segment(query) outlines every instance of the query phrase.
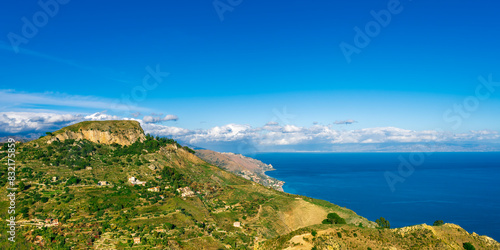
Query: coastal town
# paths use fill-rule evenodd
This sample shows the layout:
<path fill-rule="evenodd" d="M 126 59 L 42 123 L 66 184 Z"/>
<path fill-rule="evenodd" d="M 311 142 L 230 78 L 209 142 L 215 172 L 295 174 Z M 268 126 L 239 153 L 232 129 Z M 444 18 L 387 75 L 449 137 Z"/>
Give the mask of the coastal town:
<path fill-rule="evenodd" d="M 266 171 L 273 171 L 274 167 L 270 164 L 262 163 L 264 162 L 242 155 L 229 152 L 225 152 L 221 153 L 209 150 L 196 150 L 196 155 L 202 159 L 220 168 L 230 172 L 248 180 L 253 181 L 267 187 L 283 192 L 283 186 L 285 182 L 276 179 L 266 175 Z"/>
<path fill-rule="evenodd" d="M 244 171 L 234 173 L 246 179 L 263 185 L 267 187 L 270 187 L 279 191 L 283 191 L 283 186 L 285 182 L 270 177 L 264 174 L 254 173 L 247 170 L 242 170 Z"/>

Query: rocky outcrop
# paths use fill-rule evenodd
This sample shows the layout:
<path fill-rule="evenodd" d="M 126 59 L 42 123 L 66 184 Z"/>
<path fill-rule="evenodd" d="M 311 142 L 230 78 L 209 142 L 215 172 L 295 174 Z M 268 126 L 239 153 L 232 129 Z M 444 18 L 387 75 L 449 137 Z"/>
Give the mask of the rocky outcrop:
<path fill-rule="evenodd" d="M 137 121 L 95 121 L 91 122 L 84 122 L 76 124 L 55 132 L 48 138 L 47 143 L 51 143 L 55 141 L 63 141 L 68 139 L 81 140 L 87 140 L 95 143 L 108 144 L 116 143 L 125 146 L 130 145 L 139 140 L 141 142 L 145 140 L 144 132 Z"/>

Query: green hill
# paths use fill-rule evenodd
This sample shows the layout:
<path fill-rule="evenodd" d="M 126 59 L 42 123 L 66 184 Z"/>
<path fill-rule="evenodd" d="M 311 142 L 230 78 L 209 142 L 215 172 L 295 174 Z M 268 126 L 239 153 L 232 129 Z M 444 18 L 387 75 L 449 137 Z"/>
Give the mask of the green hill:
<path fill-rule="evenodd" d="M 18 224 L 17 241 L 14 245 L 7 240 L 6 227 L 7 210 L 1 209 L 0 249 L 153 249 L 280 249 L 288 247 L 301 247 L 299 243 L 289 243 L 290 239 L 313 230 L 346 230 L 355 231 L 361 237 L 377 239 L 380 234 L 383 241 L 399 240 L 398 232 L 387 229 L 375 229 L 376 224 L 357 215 L 352 211 L 324 201 L 283 193 L 237 176 L 205 162 L 193 154 L 191 149 L 181 146 L 173 140 L 144 135 L 138 123 L 127 121 L 85 122 L 68 127 L 31 142 L 17 145 L 17 177 L 23 190 L 17 193 L 16 219 Z M 485 244 L 481 238 L 465 238 L 468 234 L 459 230 L 448 241 L 459 244 L 462 238 L 469 240 L 477 247 Z M 328 213 L 335 213 L 347 221 L 345 225 L 321 225 Z M 330 249 L 332 240 L 312 240 L 316 249 Z M 0 180 L 2 192 L 6 193 L 6 170 L 2 169 Z M 7 195 L 1 195 L 0 202 L 3 209 L 8 206 Z M 422 246 L 422 242 L 415 240 L 405 240 L 411 246 Z M 94 136 L 113 135 L 103 143 L 103 137 Z M 2 154 L 2 165 L 8 159 Z M 425 237 L 444 237 L 437 234 Z M 122 144 L 118 143 L 114 137 L 120 138 Z"/>

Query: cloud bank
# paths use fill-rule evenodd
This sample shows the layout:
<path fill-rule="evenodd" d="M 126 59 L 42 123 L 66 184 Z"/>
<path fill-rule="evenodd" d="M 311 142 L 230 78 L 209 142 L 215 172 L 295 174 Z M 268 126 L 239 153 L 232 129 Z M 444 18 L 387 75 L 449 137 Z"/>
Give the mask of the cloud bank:
<path fill-rule="evenodd" d="M 229 124 L 222 126 L 217 126 L 207 129 L 192 130 L 173 126 L 168 126 L 158 123 L 164 121 L 178 120 L 177 116 L 171 115 L 161 116 L 145 116 L 141 119 L 135 118 L 122 118 L 102 112 L 96 113 L 90 115 L 47 113 L 21 112 L 0 112 L 0 135 L 10 134 L 14 135 L 39 133 L 56 130 L 74 123 L 87 120 L 109 120 L 126 119 L 139 121 L 145 132 L 154 135 L 169 137 L 190 145 L 210 148 L 215 145 L 230 145 L 234 147 L 241 147 L 241 145 L 251 145 L 257 151 L 264 151 L 279 147 L 287 146 L 287 148 L 318 148 L 325 149 L 330 145 L 361 144 L 365 145 L 376 144 L 429 143 L 463 143 L 467 142 L 482 143 L 492 142 L 496 143 L 500 142 L 500 135 L 498 131 L 486 130 L 470 131 L 466 133 L 456 133 L 434 130 L 416 131 L 393 127 L 382 127 L 351 130 L 344 130 L 335 129 L 335 124 L 325 125 L 313 125 L 309 127 L 303 127 L 292 125 L 280 125 L 274 122 L 258 127 L 242 124 Z M 304 147 L 308 144 L 312 147 Z"/>

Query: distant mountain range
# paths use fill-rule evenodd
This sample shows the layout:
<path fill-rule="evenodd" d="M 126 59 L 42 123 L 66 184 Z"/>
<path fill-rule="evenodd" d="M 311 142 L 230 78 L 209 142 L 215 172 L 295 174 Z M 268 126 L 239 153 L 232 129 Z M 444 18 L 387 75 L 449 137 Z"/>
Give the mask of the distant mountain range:
<path fill-rule="evenodd" d="M 356 143 L 334 144 L 325 145 L 325 144 L 294 145 L 288 146 L 289 145 L 277 146 L 263 146 L 258 148 L 263 152 L 496 152 L 500 151 L 500 144 L 496 143 L 479 143 L 475 142 L 453 143 L 445 143 L 442 142 L 438 143 Z"/>
<path fill-rule="evenodd" d="M 314 144 L 308 143 L 288 145 L 262 145 L 251 141 L 227 142 L 222 141 L 218 142 L 212 142 L 208 144 L 194 144 L 178 140 L 178 142 L 196 150 L 210 150 L 218 152 L 230 152 L 250 156 L 256 153 L 263 152 L 500 152 L 500 143 L 497 141 L 484 141 L 478 142 L 474 141 L 454 142 L 418 142 L 404 143 L 400 142 L 384 143 L 320 143 Z M 7 142 L 8 138 L 14 138 L 18 141 L 26 142 L 37 139 L 45 134 L 38 133 L 38 134 L 33 133 L 28 135 L 0 135 L 0 143 Z"/>

